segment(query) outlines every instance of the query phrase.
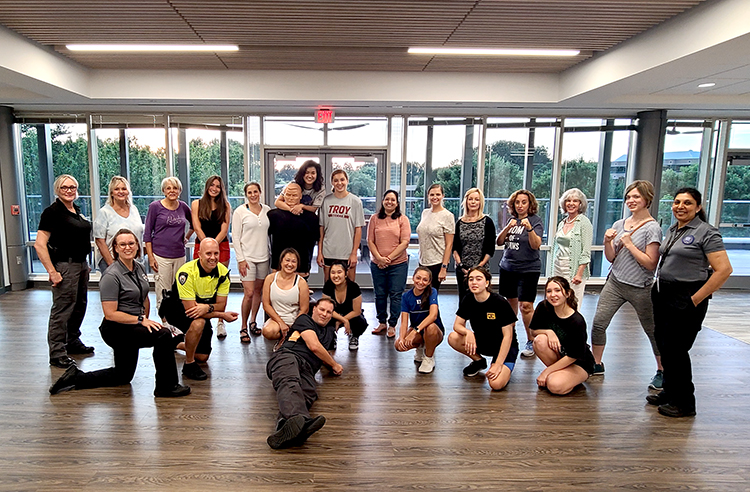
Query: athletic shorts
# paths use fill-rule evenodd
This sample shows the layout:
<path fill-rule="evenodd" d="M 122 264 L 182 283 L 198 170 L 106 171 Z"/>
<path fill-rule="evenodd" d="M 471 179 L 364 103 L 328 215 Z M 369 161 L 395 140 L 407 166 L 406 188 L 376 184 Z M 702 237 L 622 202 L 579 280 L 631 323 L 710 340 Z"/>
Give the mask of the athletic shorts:
<path fill-rule="evenodd" d="M 244 276 L 240 275 L 240 280 L 249 282 L 257 280 L 263 280 L 268 275 L 270 270 L 269 261 L 268 261 L 258 263 L 247 261 L 247 266 L 246 270 L 247 274 Z"/>
<path fill-rule="evenodd" d="M 538 283 L 540 276 L 540 272 L 519 273 L 506 270 L 501 268 L 499 278 L 499 293 L 508 299 L 518 299 L 523 302 L 534 302 L 537 295 Z"/>

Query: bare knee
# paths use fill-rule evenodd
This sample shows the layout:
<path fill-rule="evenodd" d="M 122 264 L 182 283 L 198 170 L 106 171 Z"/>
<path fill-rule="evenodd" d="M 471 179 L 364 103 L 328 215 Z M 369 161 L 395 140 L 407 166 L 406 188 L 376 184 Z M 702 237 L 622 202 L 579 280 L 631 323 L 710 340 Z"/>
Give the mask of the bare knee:
<path fill-rule="evenodd" d="M 524 301 L 520 303 L 520 309 L 522 314 L 527 316 L 533 314 L 534 309 L 533 307 L 533 303 Z"/>
<path fill-rule="evenodd" d="M 549 341 L 547 335 L 541 334 L 534 337 L 533 344 L 535 352 L 541 351 L 548 347 Z"/>
<path fill-rule="evenodd" d="M 200 362 L 207 362 L 207 359 L 208 361 L 210 355 L 208 354 L 202 354 L 196 353 L 194 356 L 195 360 L 199 361 Z"/>
<path fill-rule="evenodd" d="M 271 320 L 270 320 L 262 327 L 262 333 L 263 337 L 269 340 L 277 340 L 280 336 L 281 332 L 279 327 L 277 323 Z"/>
<path fill-rule="evenodd" d="M 570 382 L 565 378 L 561 376 L 556 376 L 553 374 L 548 377 L 546 384 L 548 391 L 553 394 L 560 395 L 564 395 L 570 392 L 575 386 L 570 384 Z"/>

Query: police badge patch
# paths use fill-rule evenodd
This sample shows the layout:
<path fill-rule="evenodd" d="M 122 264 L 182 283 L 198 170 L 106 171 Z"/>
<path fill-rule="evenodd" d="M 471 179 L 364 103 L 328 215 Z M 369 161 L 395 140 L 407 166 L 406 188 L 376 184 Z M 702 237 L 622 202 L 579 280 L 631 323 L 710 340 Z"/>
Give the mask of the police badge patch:
<path fill-rule="evenodd" d="M 178 275 L 178 281 L 181 285 L 185 285 L 186 282 L 188 278 L 188 273 L 186 272 L 180 272 Z"/>

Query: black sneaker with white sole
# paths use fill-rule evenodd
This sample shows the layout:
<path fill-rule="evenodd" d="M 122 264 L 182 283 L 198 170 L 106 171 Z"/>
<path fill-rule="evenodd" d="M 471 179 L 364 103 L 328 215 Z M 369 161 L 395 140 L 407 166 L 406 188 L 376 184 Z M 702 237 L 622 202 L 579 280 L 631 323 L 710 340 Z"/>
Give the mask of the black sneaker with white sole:
<path fill-rule="evenodd" d="M 463 370 L 464 376 L 469 377 L 476 376 L 478 373 L 487 368 L 487 363 L 485 359 L 481 357 L 481 359 L 473 361 L 467 366 Z"/>

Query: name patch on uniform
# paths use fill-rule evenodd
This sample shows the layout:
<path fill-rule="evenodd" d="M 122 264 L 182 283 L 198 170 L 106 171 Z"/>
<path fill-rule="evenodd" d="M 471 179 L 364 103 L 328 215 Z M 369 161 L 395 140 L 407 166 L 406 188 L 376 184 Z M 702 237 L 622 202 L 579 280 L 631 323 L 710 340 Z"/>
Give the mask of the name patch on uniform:
<path fill-rule="evenodd" d="M 188 278 L 188 273 L 186 272 L 180 272 L 178 275 L 178 281 L 181 285 L 185 285 L 186 282 Z"/>
<path fill-rule="evenodd" d="M 297 331 L 296 331 L 289 337 L 289 341 L 296 342 L 300 337 L 301 336 L 299 332 Z"/>
<path fill-rule="evenodd" d="M 488 313 L 487 314 L 487 319 L 491 320 L 495 320 L 496 318 L 496 317 L 495 313 L 490 313 L 492 312 Z"/>
<path fill-rule="evenodd" d="M 691 245 L 695 241 L 695 237 L 692 235 L 688 235 L 682 238 L 682 243 L 686 245 Z"/>

